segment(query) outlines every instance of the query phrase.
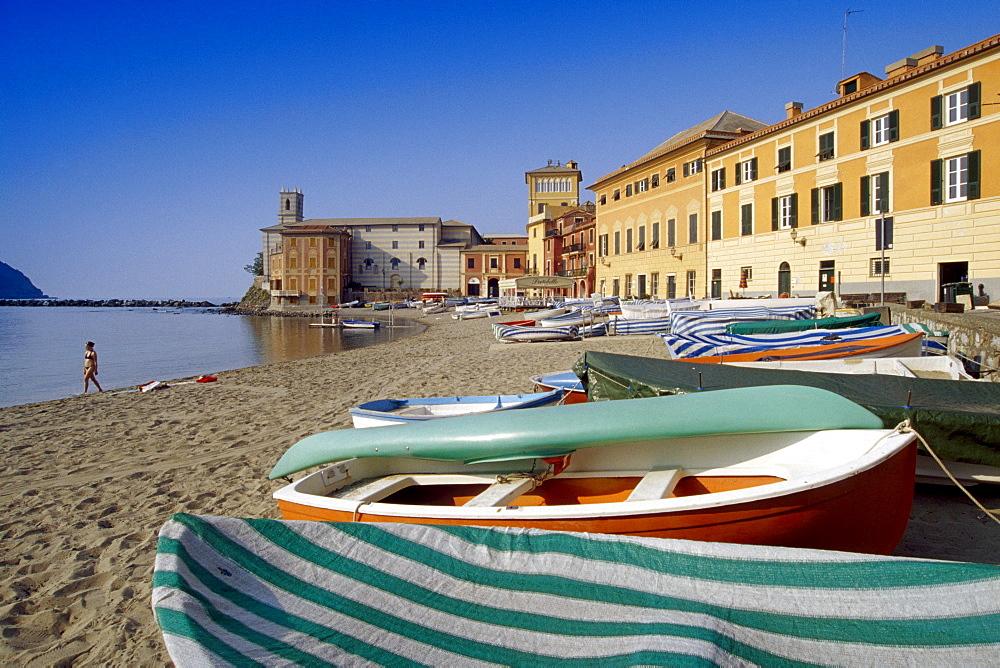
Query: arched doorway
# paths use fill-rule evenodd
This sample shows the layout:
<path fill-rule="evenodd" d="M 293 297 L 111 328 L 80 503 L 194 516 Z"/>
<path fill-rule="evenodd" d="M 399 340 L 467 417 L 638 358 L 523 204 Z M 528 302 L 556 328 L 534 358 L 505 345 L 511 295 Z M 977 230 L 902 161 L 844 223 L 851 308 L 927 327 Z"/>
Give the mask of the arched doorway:
<path fill-rule="evenodd" d="M 791 273 L 789 264 L 787 262 L 783 262 L 779 265 L 778 276 L 778 296 L 791 296 Z"/>
<path fill-rule="evenodd" d="M 476 277 L 468 278 L 466 289 L 466 295 L 472 297 L 480 297 L 480 279 Z"/>
<path fill-rule="evenodd" d="M 491 298 L 495 298 L 499 297 L 499 279 L 495 278 L 489 278 L 487 284 L 487 296 Z"/>

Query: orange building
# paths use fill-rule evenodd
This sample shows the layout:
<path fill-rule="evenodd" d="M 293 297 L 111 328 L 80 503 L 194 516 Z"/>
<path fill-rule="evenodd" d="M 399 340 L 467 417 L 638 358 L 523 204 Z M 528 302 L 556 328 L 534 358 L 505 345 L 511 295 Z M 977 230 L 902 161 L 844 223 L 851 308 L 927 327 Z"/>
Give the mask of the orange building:
<path fill-rule="evenodd" d="M 519 234 L 495 234 L 486 238 L 489 243 L 469 247 L 461 252 L 461 283 L 465 295 L 472 297 L 499 297 L 499 281 L 525 275 L 527 263 L 527 235 Z"/>

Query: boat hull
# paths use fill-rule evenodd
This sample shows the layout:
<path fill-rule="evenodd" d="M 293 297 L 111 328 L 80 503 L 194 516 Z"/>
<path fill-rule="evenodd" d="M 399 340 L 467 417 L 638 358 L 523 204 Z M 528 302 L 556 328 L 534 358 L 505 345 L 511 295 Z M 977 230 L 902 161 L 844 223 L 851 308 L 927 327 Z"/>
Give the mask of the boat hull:
<path fill-rule="evenodd" d="M 543 375 L 534 376 L 530 379 L 537 391 L 546 391 L 554 389 L 561 389 L 564 393 L 563 404 L 570 404 L 584 403 L 588 401 L 587 395 L 579 378 L 571 370 Z"/>
<path fill-rule="evenodd" d="M 664 512 L 636 512 L 629 508 L 630 503 L 595 504 L 593 516 L 586 516 L 586 509 L 572 517 L 546 516 L 543 509 L 524 519 L 511 516 L 512 507 L 504 508 L 504 517 L 448 517 L 430 507 L 426 513 L 392 513 L 379 510 L 392 504 L 357 504 L 350 510 L 317 506 L 275 494 L 283 519 L 287 520 L 384 522 L 515 527 L 551 530 L 837 550 L 891 555 L 905 531 L 911 509 L 916 463 L 916 447 L 911 437 L 908 444 L 896 450 L 876 465 L 828 484 L 747 501 Z M 608 505 L 621 507 L 617 513 L 607 513 Z M 398 508 L 410 510 L 416 507 L 407 505 Z"/>
<path fill-rule="evenodd" d="M 718 364 L 728 362 L 778 361 L 784 360 L 795 361 L 852 358 L 912 357 L 919 356 L 923 333 L 909 333 L 865 341 L 852 341 L 836 342 L 824 345 L 793 348 L 760 349 L 755 351 L 722 355 L 682 358 L 683 362 Z"/>
<path fill-rule="evenodd" d="M 560 402 L 563 393 L 562 389 L 554 388 L 549 390 L 531 394 L 446 397 L 437 398 L 393 399 L 377 400 L 361 404 L 350 409 L 353 424 L 355 428 L 379 427 L 422 422 L 431 420 L 477 413 L 503 411 L 548 406 Z"/>

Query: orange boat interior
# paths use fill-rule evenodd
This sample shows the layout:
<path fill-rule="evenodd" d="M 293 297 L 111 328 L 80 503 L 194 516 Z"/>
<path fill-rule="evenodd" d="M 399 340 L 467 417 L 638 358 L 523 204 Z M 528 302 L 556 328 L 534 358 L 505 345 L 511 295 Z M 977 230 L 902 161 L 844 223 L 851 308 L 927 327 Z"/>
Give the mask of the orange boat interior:
<path fill-rule="evenodd" d="M 642 479 L 641 477 L 594 477 L 580 478 L 550 479 L 507 504 L 518 507 L 573 505 L 622 502 L 628 499 Z M 463 506 L 488 488 L 489 484 L 468 483 L 464 484 L 412 484 L 381 499 L 379 503 L 434 506 Z M 686 497 L 756 487 L 783 481 L 782 478 L 771 476 L 701 476 L 693 475 L 680 478 L 667 498 Z"/>

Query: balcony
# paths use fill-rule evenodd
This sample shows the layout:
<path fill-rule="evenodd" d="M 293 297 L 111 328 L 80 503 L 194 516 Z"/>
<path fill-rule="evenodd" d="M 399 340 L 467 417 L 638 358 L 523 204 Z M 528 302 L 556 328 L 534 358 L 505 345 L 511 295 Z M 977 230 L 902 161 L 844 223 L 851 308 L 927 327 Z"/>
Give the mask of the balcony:
<path fill-rule="evenodd" d="M 300 296 L 299 290 L 271 290 L 270 294 L 275 297 L 296 297 Z"/>
<path fill-rule="evenodd" d="M 585 244 L 576 243 L 578 244 L 564 245 L 562 248 L 562 254 L 567 254 L 581 252 L 585 250 Z"/>
<path fill-rule="evenodd" d="M 559 235 L 559 230 L 557 229 L 553 229 L 545 232 L 545 237 L 548 238 L 554 237 Z"/>

